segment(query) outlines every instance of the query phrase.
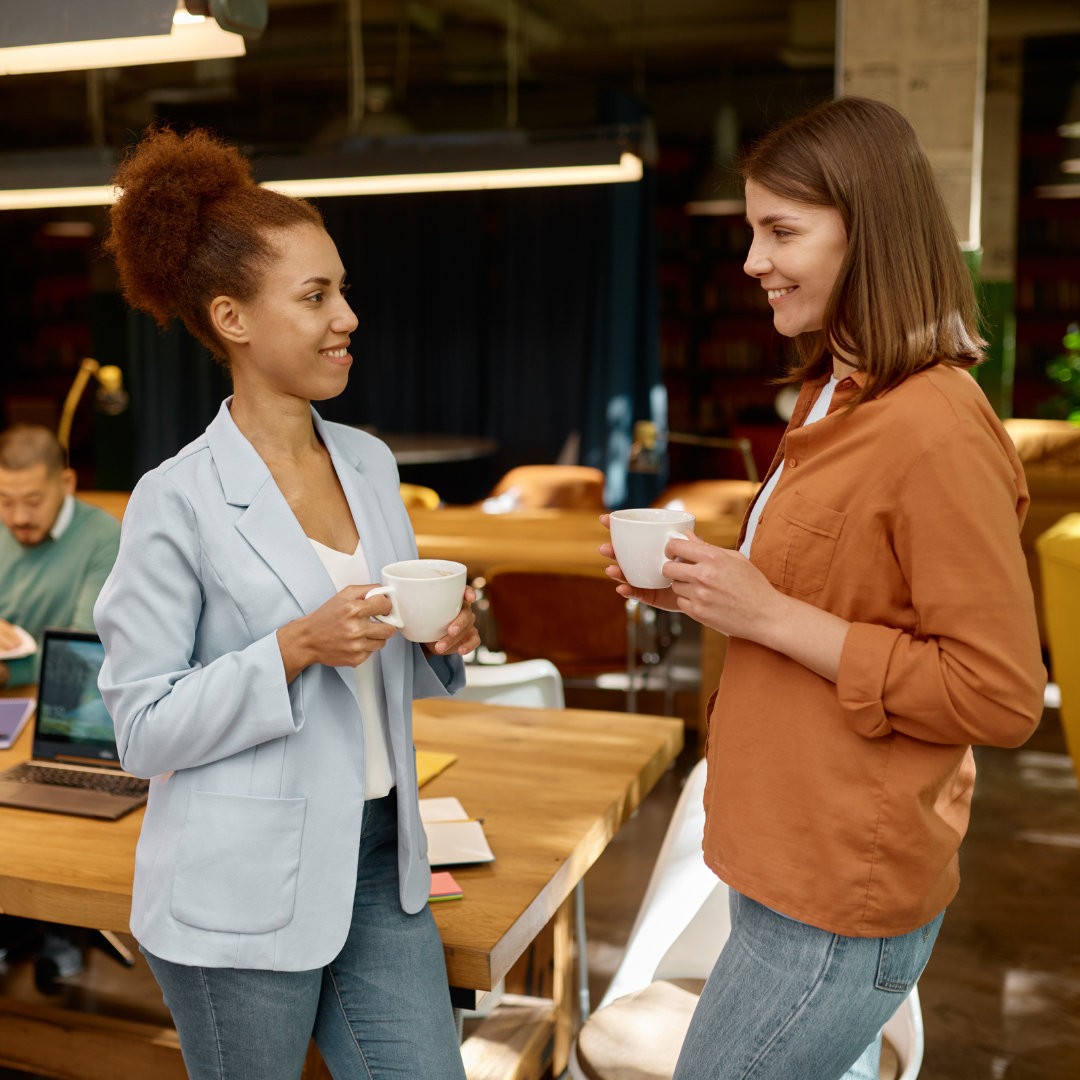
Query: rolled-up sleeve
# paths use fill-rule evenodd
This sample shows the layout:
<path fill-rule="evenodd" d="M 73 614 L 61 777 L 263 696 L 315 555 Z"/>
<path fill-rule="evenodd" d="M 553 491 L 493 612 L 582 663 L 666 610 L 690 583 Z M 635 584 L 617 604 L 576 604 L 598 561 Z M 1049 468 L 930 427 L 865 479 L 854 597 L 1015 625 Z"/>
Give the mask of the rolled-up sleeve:
<path fill-rule="evenodd" d="M 1030 584 L 1019 541 L 1018 506 L 1026 507 L 1026 495 L 1004 450 L 985 427 L 971 420 L 945 433 L 916 458 L 897 489 L 892 540 L 895 557 L 910 590 L 914 627 L 908 630 L 857 622 L 849 630 L 842 655 L 836 690 L 846 720 L 856 732 L 873 739 L 895 731 L 930 742 L 1014 746 L 1021 744 L 1039 723 L 1046 675 L 1042 662 Z"/>

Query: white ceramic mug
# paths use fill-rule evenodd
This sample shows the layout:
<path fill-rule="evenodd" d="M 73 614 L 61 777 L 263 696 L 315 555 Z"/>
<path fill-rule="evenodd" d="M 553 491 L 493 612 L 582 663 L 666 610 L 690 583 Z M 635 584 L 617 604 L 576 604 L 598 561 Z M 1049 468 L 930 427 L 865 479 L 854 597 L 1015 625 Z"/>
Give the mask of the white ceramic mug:
<path fill-rule="evenodd" d="M 399 629 L 404 637 L 414 642 L 429 643 L 437 641 L 444 636 L 449 625 L 461 609 L 466 585 L 466 565 L 457 562 L 434 559 L 416 559 L 392 563 L 382 569 L 380 577 L 383 584 L 368 591 L 366 598 L 386 594 L 392 603 L 391 614 L 374 616 L 379 620 Z"/>
<path fill-rule="evenodd" d="M 611 513 L 609 522 L 611 539 L 617 562 L 629 584 L 639 589 L 659 589 L 669 587 L 672 582 L 661 573 L 664 563 L 670 561 L 664 552 L 669 539 L 682 539 L 687 531 L 693 530 L 696 520 L 694 515 L 686 511 L 651 508 L 617 510 Z"/>

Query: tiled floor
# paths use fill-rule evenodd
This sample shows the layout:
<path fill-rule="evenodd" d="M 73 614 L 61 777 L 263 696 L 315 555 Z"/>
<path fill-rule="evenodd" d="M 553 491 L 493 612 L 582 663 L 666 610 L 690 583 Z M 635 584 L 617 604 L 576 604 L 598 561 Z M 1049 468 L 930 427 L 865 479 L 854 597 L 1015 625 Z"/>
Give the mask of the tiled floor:
<path fill-rule="evenodd" d="M 947 915 L 934 956 L 920 983 L 927 1040 L 921 1080 L 1076 1080 L 1080 1077 L 1080 800 L 1055 709 L 1050 708 L 1033 738 L 1020 751 L 977 750 L 979 770 L 971 829 L 962 850 L 963 886 Z M 598 1002 L 618 961 L 682 780 L 696 759 L 697 747 L 691 742 L 674 768 L 668 772 L 586 877 L 591 995 Z M 131 974 L 103 958 L 94 960 L 105 999 L 121 993 Z M 570 695 L 570 702 L 617 709 L 618 698 L 584 699 Z M 146 1010 L 157 1012 L 152 984 L 140 988 Z M 693 700 L 680 696 L 680 712 L 692 714 Z M 0 1080 L 29 1080 L 21 1075 L 0 1069 Z M 71 1000 L 85 993 L 72 986 L 66 993 Z"/>

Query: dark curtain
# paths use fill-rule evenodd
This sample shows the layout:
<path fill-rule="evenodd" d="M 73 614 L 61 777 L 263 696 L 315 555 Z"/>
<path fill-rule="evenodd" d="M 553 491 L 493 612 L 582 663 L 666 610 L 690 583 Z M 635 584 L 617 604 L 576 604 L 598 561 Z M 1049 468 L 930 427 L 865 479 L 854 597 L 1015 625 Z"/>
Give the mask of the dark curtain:
<path fill-rule="evenodd" d="M 641 184 L 331 199 L 320 206 L 353 284 L 350 300 L 360 320 L 350 348 L 355 359 L 348 389 L 338 398 L 316 406 L 326 418 L 386 432 L 428 432 L 485 436 L 498 442 L 497 456 L 481 461 L 402 469 L 403 478 L 435 486 L 447 501 L 464 502 L 482 498 L 501 474 L 514 465 L 554 461 L 571 435 L 580 439 L 580 460 L 606 470 L 611 505 L 625 505 L 630 432 L 636 419 L 653 417 L 663 394 L 659 371 L 651 179 Z M 135 411 L 138 475 L 170 455 L 203 429 L 228 391 L 228 379 L 180 327 L 162 335 L 145 316 L 131 316 L 130 386 Z"/>
<path fill-rule="evenodd" d="M 135 479 L 175 453 L 204 430 L 215 414 L 221 401 L 230 391 L 229 379 L 221 367 L 213 361 L 208 351 L 178 323 L 163 333 L 149 316 L 131 311 L 128 316 L 128 370 L 126 374 L 135 426 Z"/>
<path fill-rule="evenodd" d="M 664 486 L 665 474 L 628 471 L 635 421 L 653 420 L 663 440 L 667 427 L 667 400 L 659 358 L 659 298 L 654 220 L 655 179 L 648 169 L 641 183 L 614 185 L 605 190 L 609 230 L 606 260 L 596 279 L 596 304 L 588 377 L 587 408 L 582 463 L 599 467 L 606 473 L 605 500 L 609 507 L 650 505 Z"/>

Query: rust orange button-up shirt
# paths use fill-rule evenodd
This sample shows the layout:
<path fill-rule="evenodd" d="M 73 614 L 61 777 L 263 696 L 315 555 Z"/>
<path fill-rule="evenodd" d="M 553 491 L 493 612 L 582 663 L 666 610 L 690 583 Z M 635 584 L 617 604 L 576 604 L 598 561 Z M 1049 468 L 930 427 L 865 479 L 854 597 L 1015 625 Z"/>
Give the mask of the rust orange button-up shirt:
<path fill-rule="evenodd" d="M 707 864 L 729 885 L 772 909 L 834 933 L 873 937 L 906 933 L 928 922 L 950 902 L 959 887 L 958 848 L 967 827 L 975 770 L 971 744 L 1017 746 L 1029 736 L 1040 719 L 1045 681 L 1030 586 L 1018 534 L 1029 500 L 1023 472 L 1011 442 L 970 373 L 940 365 L 910 377 L 890 392 L 846 411 L 864 376 L 841 379 L 827 416 L 806 428 L 801 426 L 825 379 L 806 383 L 772 466 L 788 462 L 758 526 L 749 557 L 778 589 L 851 621 L 835 685 L 779 652 L 733 637 L 710 715 L 704 849 Z"/>

